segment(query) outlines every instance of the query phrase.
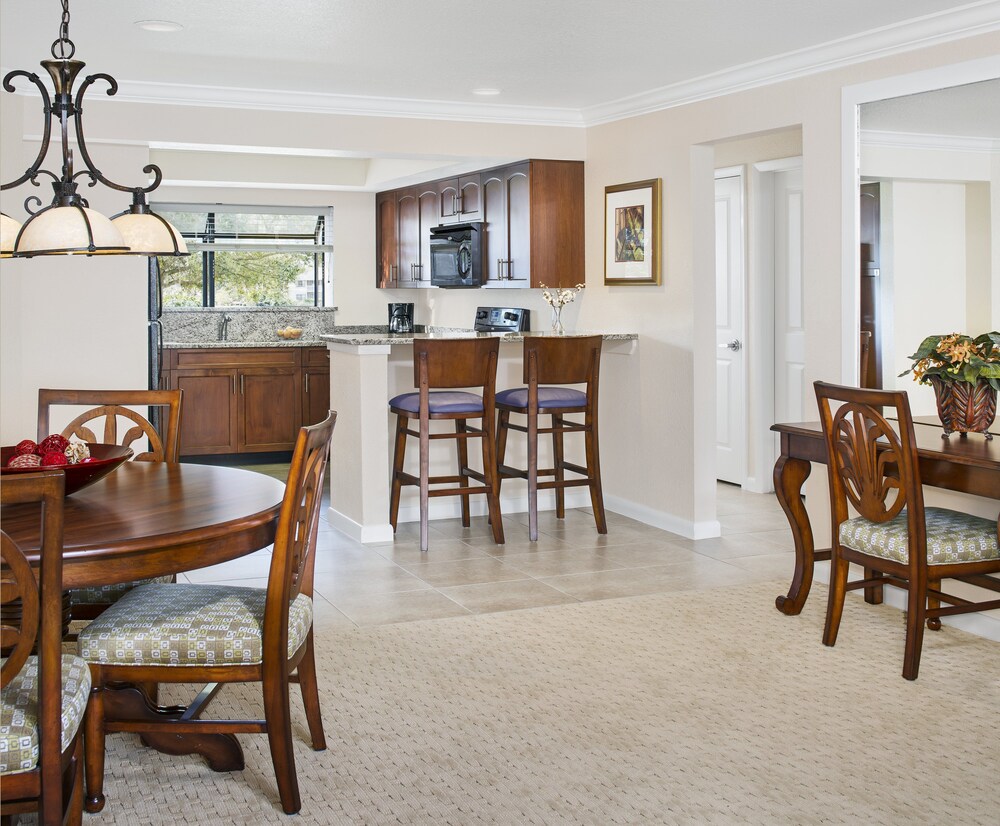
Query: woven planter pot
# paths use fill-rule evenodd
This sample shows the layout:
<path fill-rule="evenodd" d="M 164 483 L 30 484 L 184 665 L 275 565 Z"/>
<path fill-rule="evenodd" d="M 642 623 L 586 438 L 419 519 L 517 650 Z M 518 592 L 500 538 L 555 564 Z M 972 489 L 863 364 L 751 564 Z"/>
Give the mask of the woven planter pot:
<path fill-rule="evenodd" d="M 934 389 L 939 417 L 943 425 L 945 438 L 953 432 L 964 434 L 971 432 L 984 434 L 988 440 L 993 438 L 988 431 L 996 416 L 997 398 L 997 391 L 982 379 L 975 384 L 957 381 L 943 381 L 936 375 L 929 378 Z"/>

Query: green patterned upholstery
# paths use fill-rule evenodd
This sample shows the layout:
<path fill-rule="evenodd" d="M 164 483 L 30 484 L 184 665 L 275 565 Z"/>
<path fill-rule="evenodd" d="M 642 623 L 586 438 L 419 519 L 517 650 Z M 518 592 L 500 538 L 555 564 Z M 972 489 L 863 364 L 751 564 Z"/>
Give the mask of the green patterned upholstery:
<path fill-rule="evenodd" d="M 157 583 L 168 583 L 173 582 L 174 578 L 171 574 L 165 576 L 111 585 L 74 589 L 69 590 L 71 605 L 102 605 L 114 603 L 130 590 L 141 585 Z"/>
<path fill-rule="evenodd" d="M 38 657 L 29 657 L 22 669 L 1 692 L 0 699 L 0 775 L 9 775 L 33 770 L 38 765 L 39 751 L 38 724 Z M 61 742 L 63 752 L 69 746 L 82 722 L 91 690 L 91 675 L 87 663 L 78 657 L 71 655 L 62 655 L 62 731 Z"/>
<path fill-rule="evenodd" d="M 78 634 L 78 652 L 86 661 L 104 664 L 187 666 L 194 665 L 248 665 L 262 663 L 262 633 L 266 591 L 256 588 L 195 584 L 150 584 L 130 591 Z M 312 623 L 313 613 L 311 598 L 300 594 L 289 606 L 288 655 L 294 653 L 305 641 Z"/>
<path fill-rule="evenodd" d="M 933 565 L 982 561 L 1000 558 L 996 522 L 967 514 L 929 506 L 925 511 L 928 564 Z M 848 520 L 840 525 L 839 540 L 841 545 L 869 555 L 908 564 L 908 543 L 907 514 L 905 509 L 891 521 L 879 524 L 860 517 Z"/>

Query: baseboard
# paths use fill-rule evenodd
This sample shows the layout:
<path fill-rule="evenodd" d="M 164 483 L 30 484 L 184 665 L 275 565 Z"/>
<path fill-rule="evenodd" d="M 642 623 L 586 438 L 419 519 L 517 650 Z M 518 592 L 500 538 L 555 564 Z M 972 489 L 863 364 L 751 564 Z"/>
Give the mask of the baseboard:
<path fill-rule="evenodd" d="M 721 526 L 718 520 L 709 520 L 698 522 L 682 519 L 672 514 L 661 511 L 614 496 L 605 496 L 605 505 L 608 510 L 658 528 L 692 539 L 703 539 L 721 536 Z"/>
<path fill-rule="evenodd" d="M 391 543 L 394 538 L 394 532 L 391 525 L 387 522 L 373 525 L 363 525 L 341 513 L 331 506 L 328 510 L 328 520 L 331 526 L 359 542 L 366 544 Z"/>
<path fill-rule="evenodd" d="M 429 506 L 429 520 L 452 519 L 461 517 L 461 503 L 459 497 L 431 499 Z M 501 494 L 500 504 L 502 515 L 508 515 L 527 512 L 527 499 L 523 494 L 506 497 Z M 565 504 L 567 508 L 590 508 L 591 504 L 589 493 L 584 487 L 576 490 L 567 490 L 565 494 Z M 418 502 L 410 504 L 400 504 L 398 523 L 418 522 L 420 518 Z M 481 494 L 470 499 L 470 512 L 472 516 L 485 516 L 488 512 L 485 496 Z M 555 497 L 552 491 L 540 491 L 538 502 L 539 512 L 555 510 Z"/>

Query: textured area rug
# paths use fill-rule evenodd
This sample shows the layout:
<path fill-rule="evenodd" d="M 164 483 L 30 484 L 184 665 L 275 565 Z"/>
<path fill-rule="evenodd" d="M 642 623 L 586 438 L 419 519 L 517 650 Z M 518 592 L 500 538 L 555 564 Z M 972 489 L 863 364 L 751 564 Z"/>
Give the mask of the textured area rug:
<path fill-rule="evenodd" d="M 995 732 L 1000 706 L 1000 645 L 953 629 L 926 635 L 920 678 L 914 684 L 902 680 L 903 614 L 849 598 L 838 643 L 832 650 L 820 643 L 826 590 L 818 585 L 801 617 L 782 617 L 772 605 L 781 583 L 695 591 L 326 633 L 317 640 L 328 751 L 311 752 L 297 689 L 292 701 L 303 812 L 292 821 L 280 812 L 265 736 L 241 735 L 248 767 L 242 772 L 215 775 L 198 757 L 168 757 L 140 747 L 134 735 L 109 736 L 107 806 L 90 824 L 294 823 L 299 824 L 887 824 L 996 823 L 1000 806 L 1000 745 Z M 212 715 L 262 714 L 255 688 L 225 688 L 211 708 Z"/>

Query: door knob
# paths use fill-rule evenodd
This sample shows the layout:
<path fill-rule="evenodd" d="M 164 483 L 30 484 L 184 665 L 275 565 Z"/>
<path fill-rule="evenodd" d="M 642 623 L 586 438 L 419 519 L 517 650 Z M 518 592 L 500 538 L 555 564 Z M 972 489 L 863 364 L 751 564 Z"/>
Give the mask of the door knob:
<path fill-rule="evenodd" d="M 735 352 L 740 350 L 742 348 L 742 344 L 739 339 L 735 339 L 725 344 L 720 344 L 719 347 L 721 349 L 728 349 Z"/>

